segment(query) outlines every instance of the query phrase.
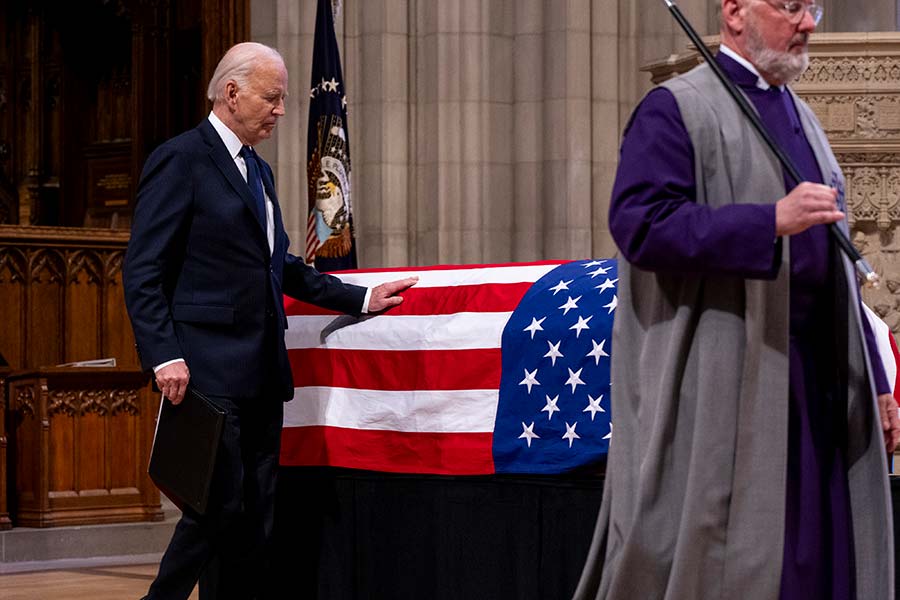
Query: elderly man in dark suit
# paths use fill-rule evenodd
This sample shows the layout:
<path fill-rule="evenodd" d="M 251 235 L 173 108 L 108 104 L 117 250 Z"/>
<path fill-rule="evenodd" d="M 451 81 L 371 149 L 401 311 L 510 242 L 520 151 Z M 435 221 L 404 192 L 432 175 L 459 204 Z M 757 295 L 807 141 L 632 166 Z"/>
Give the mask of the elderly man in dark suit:
<path fill-rule="evenodd" d="M 288 73 L 279 52 L 258 43 L 242 43 L 231 48 L 221 60 L 209 84 L 208 97 L 214 102 L 211 114 L 198 127 L 164 143 L 151 154 L 142 173 L 124 275 L 125 295 L 143 367 L 152 370 L 165 398 L 178 405 L 189 382 L 228 413 L 210 494 L 210 507 L 203 516 L 185 509 L 146 598 L 171 600 L 186 599 L 212 559 L 220 565 L 216 597 L 253 598 L 259 586 L 273 520 L 273 500 L 282 421 L 282 402 L 293 397 L 293 383 L 283 335 L 287 324 L 281 299 L 283 294 L 348 314 L 382 311 L 403 301 L 397 294 L 416 282 L 414 278 L 384 284 L 368 290 L 320 273 L 287 252 L 289 243 L 282 223 L 271 169 L 252 148 L 271 135 L 280 116 L 284 115 Z"/>

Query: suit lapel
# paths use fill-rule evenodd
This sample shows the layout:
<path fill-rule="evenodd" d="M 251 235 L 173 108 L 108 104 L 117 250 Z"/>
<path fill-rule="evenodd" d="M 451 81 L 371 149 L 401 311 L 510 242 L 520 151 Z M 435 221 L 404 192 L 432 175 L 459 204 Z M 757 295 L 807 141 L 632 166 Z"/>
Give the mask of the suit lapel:
<path fill-rule="evenodd" d="M 201 124 L 199 128 L 209 147 L 209 154 L 214 163 L 247 207 L 251 214 L 256 215 L 256 202 L 248 185 L 218 134 L 206 118 Z M 256 218 L 265 237 L 265 222 Z"/>

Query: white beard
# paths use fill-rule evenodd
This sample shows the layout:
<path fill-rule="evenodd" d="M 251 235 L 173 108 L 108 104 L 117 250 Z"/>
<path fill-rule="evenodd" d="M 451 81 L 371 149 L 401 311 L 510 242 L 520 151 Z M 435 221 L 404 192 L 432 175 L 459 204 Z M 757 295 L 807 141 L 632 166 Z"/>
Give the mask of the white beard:
<path fill-rule="evenodd" d="M 767 74 L 774 79 L 777 85 L 783 85 L 791 83 L 803 74 L 809 65 L 809 57 L 806 48 L 801 54 L 796 54 L 786 51 L 779 51 L 767 47 L 759 32 L 757 23 L 755 18 L 747 23 L 747 47 L 748 57 L 758 70 Z M 806 37 L 804 34 L 797 34 Z"/>

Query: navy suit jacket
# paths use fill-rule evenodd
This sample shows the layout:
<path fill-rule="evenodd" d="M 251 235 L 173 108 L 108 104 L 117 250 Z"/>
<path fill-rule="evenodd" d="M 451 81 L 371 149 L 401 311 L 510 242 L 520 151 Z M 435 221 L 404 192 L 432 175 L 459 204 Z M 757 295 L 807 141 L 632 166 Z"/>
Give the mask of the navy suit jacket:
<path fill-rule="evenodd" d="M 322 274 L 287 252 L 289 241 L 284 230 L 270 167 L 263 162 L 262 176 L 267 195 L 274 205 L 274 251 L 270 253 L 264 224 L 255 216 L 253 194 L 211 123 L 206 118 L 198 127 L 172 139 L 157 148 L 148 158 L 139 183 L 132 230 L 124 266 L 125 297 L 142 366 L 147 369 L 176 358 L 184 358 L 190 371 L 192 384 L 203 393 L 240 398 L 275 392 L 285 400 L 293 396 L 293 383 L 283 335 L 288 323 L 283 310 L 282 294 L 345 313 L 360 314 L 366 289 L 345 284 L 333 276 Z"/>

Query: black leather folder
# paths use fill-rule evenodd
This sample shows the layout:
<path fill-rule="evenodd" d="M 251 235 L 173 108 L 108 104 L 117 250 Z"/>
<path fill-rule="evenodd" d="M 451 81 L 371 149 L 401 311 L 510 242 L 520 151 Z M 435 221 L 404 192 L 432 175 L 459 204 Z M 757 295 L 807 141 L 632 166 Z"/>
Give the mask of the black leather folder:
<path fill-rule="evenodd" d="M 217 452 L 225 419 L 225 411 L 216 405 L 201 393 L 189 387 L 182 402 L 175 406 L 166 399 L 162 399 L 149 465 L 149 475 L 160 490 L 183 510 L 187 506 L 201 514 L 205 512 L 215 465 Z"/>

